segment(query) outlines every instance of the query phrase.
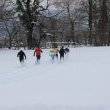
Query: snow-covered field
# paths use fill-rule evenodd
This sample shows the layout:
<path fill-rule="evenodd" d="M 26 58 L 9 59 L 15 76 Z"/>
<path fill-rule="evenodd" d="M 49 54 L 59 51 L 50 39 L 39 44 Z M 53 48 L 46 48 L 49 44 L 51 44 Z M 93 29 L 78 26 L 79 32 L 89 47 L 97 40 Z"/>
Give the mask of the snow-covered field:
<path fill-rule="evenodd" d="M 68 56 L 66 56 L 64 61 L 62 62 L 56 62 L 53 64 L 51 64 L 49 55 L 48 50 L 43 50 L 42 58 L 40 64 L 35 64 L 35 58 L 33 55 L 34 50 L 25 50 L 27 57 L 27 59 L 24 65 L 20 64 L 17 57 L 16 57 L 18 50 L 0 50 L 0 110 L 110 110 L 110 47 L 84 47 L 80 48 L 73 48 Z"/>

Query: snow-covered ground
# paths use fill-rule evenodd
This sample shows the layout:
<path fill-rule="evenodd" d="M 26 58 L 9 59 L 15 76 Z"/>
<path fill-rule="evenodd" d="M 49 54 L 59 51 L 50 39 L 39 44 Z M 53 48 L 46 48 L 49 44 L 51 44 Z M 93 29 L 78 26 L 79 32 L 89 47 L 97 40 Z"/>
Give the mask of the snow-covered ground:
<path fill-rule="evenodd" d="M 18 50 L 0 50 L 0 110 L 110 110 L 110 47 L 84 47 L 80 48 L 73 48 L 68 56 L 66 56 L 64 61 L 62 62 L 56 62 L 53 64 L 51 64 L 49 55 L 48 50 L 43 50 L 42 58 L 40 64 L 35 64 L 35 58 L 33 55 L 34 50 L 25 50 L 27 57 L 27 59 L 24 65 L 20 64 L 17 57 L 16 57 Z"/>

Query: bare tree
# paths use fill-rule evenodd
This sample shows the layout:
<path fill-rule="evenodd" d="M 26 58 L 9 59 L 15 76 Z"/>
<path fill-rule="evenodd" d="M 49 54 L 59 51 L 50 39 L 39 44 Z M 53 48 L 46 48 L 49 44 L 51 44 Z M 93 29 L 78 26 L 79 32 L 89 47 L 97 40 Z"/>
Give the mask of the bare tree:
<path fill-rule="evenodd" d="M 10 7 L 11 4 L 12 6 L 12 1 L 10 0 L 3 0 L 1 1 L 0 10 L 1 10 L 0 13 L 1 17 L 0 15 L 0 22 L 1 26 L 0 30 L 5 33 L 5 34 L 9 39 L 9 50 L 12 46 L 12 39 L 13 37 L 16 33 L 17 21 L 16 23 L 15 12 L 13 11 L 13 7 Z"/>
<path fill-rule="evenodd" d="M 77 21 L 77 19 L 79 15 L 77 8 L 75 5 L 77 4 L 78 7 L 78 5 L 77 0 L 57 0 L 59 1 L 55 1 L 54 4 L 55 4 L 57 8 L 58 6 L 61 11 L 61 9 L 65 11 L 65 15 L 66 15 L 70 25 L 70 41 L 71 39 L 74 43 L 75 41 L 75 24 Z"/>

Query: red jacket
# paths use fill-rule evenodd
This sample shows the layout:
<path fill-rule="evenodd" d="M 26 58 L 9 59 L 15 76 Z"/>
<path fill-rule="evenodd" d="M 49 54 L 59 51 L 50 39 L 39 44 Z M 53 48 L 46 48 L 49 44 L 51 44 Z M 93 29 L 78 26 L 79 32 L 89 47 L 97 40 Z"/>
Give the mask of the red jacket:
<path fill-rule="evenodd" d="M 40 56 L 42 51 L 40 48 L 37 48 L 34 53 L 34 56 L 36 53 L 36 56 Z"/>

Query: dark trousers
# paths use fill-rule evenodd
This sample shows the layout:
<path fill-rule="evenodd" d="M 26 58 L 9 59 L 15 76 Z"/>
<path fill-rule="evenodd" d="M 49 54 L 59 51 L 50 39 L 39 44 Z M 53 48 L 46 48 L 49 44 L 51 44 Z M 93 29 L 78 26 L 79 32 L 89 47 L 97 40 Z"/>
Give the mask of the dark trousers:
<path fill-rule="evenodd" d="M 60 53 L 60 60 L 63 59 L 64 59 L 64 54 L 61 55 Z"/>
<path fill-rule="evenodd" d="M 55 54 L 55 55 L 58 60 L 58 54 Z"/>
<path fill-rule="evenodd" d="M 24 57 L 19 57 L 19 61 L 21 62 L 24 62 Z"/>
<path fill-rule="evenodd" d="M 37 57 L 37 62 L 40 61 L 41 56 L 39 55 L 35 56 Z"/>

